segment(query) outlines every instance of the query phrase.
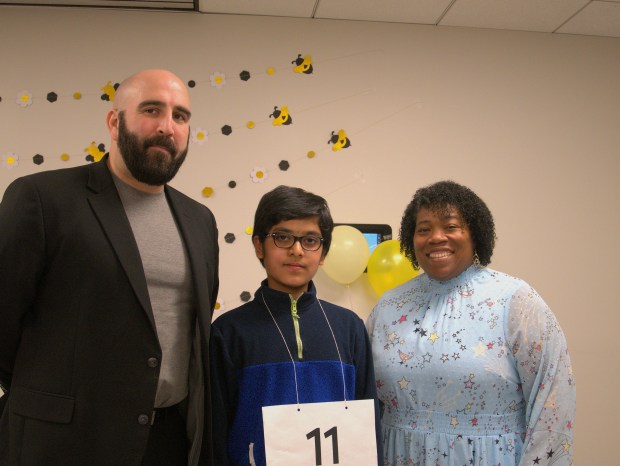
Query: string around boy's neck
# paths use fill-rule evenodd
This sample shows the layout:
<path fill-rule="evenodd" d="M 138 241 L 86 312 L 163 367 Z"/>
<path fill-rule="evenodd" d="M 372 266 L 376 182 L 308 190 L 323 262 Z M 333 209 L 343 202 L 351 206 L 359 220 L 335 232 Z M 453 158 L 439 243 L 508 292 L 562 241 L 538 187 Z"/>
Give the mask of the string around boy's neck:
<path fill-rule="evenodd" d="M 267 303 L 262 290 L 259 291 L 263 302 L 282 339 L 293 365 L 295 387 L 296 401 L 299 410 L 300 401 L 299 400 L 298 381 L 295 361 L 281 329 Z M 339 348 L 331 325 L 324 310 L 320 300 L 315 295 L 315 298 L 322 312 L 331 334 L 336 348 L 341 368 L 343 387 L 343 400 L 346 405 L 347 399 L 346 390 L 346 386 L 343 363 Z M 300 297 L 304 294 L 302 293 Z"/>

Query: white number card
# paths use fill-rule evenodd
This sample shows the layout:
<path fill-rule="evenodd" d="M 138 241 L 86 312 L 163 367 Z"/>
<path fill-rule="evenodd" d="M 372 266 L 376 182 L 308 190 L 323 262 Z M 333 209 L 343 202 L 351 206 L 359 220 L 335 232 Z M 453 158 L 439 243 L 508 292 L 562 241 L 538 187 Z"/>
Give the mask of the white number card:
<path fill-rule="evenodd" d="M 356 400 L 349 401 L 270 406 L 262 408 L 267 466 L 377 466 L 377 458 L 374 404 L 373 400 Z"/>

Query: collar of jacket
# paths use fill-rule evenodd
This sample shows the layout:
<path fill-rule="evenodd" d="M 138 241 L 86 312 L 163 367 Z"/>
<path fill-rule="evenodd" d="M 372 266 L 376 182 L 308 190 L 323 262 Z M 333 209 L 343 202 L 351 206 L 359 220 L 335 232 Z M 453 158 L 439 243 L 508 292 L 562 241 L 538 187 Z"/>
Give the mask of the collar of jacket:
<path fill-rule="evenodd" d="M 255 300 L 262 306 L 264 306 L 261 295 L 262 293 L 270 309 L 274 314 L 285 313 L 290 315 L 291 309 L 291 301 L 290 294 L 285 292 L 279 291 L 268 287 L 267 282 L 267 278 L 261 282 L 261 286 L 255 293 Z M 299 314 L 302 314 L 310 309 L 317 300 L 316 291 L 313 281 L 309 281 L 308 291 L 304 292 L 297 300 L 297 310 Z"/>

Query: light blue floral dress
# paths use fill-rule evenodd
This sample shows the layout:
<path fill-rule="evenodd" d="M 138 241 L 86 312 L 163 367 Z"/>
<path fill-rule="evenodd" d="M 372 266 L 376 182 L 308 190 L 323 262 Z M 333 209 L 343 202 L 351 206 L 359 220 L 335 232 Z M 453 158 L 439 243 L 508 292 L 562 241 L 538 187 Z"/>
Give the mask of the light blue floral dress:
<path fill-rule="evenodd" d="M 565 337 L 554 315 L 539 295 L 524 281 L 487 268 L 472 266 L 459 276 L 447 281 L 436 281 L 422 274 L 383 295 L 369 317 L 367 324 L 371 339 L 378 394 L 383 405 L 382 420 L 385 466 L 418 465 L 476 466 L 481 465 L 571 465 L 573 455 L 573 429 L 576 405 L 576 391 Z"/>

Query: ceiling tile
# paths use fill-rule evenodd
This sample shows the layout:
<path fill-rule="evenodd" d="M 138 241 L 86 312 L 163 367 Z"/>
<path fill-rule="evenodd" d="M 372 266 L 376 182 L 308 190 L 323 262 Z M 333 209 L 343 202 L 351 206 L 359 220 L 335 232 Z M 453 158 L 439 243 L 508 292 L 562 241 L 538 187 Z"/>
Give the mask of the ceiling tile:
<path fill-rule="evenodd" d="M 311 18 L 317 0 L 215 0 L 199 0 L 199 11 L 206 13 L 237 14 L 271 16 L 286 16 Z"/>
<path fill-rule="evenodd" d="M 561 25 L 587 4 L 589 0 L 489 0 L 456 0 L 439 24 L 443 26 L 455 26 L 548 32 L 553 32 Z"/>
<path fill-rule="evenodd" d="M 453 0 L 385 0 L 381 1 L 373 0 L 320 0 L 315 14 L 315 18 L 396 22 L 426 24 L 435 24 Z"/>
<path fill-rule="evenodd" d="M 556 32 L 561 33 L 620 37 L 620 0 L 615 0 L 615 2 L 603 1 L 594 1 L 591 3 L 578 14 L 557 30 Z"/>

